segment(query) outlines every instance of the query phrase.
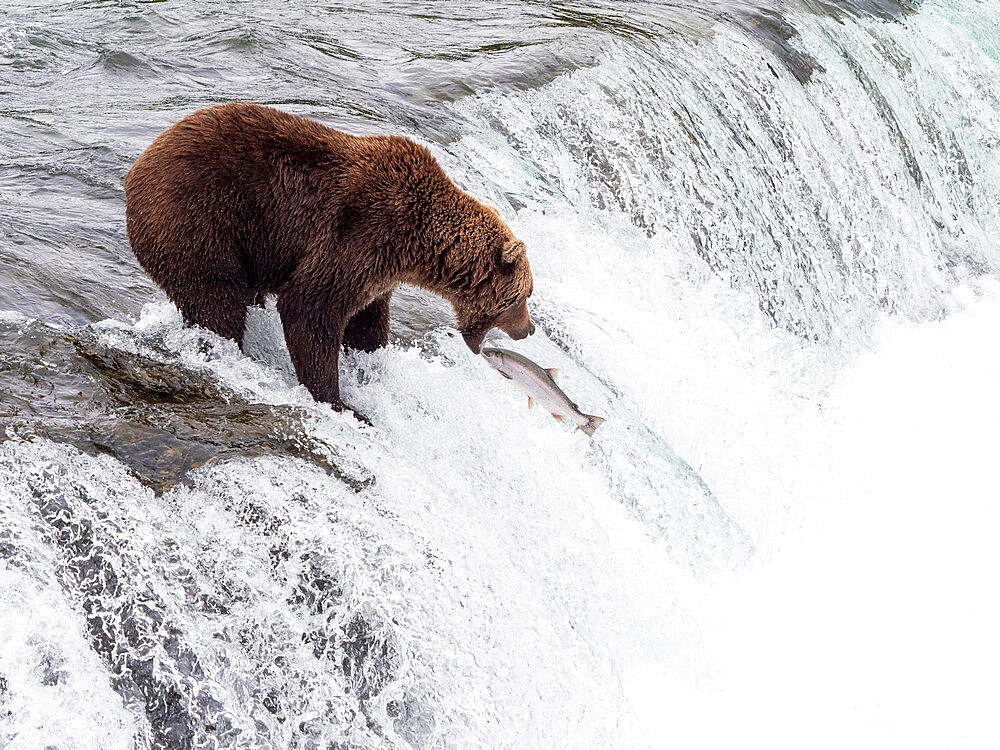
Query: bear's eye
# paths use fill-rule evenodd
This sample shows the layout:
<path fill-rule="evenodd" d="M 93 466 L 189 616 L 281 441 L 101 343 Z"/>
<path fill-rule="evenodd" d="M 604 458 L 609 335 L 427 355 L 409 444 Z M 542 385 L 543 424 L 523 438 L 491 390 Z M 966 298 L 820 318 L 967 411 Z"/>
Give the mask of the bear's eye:
<path fill-rule="evenodd" d="M 521 303 L 524 298 L 520 295 L 516 295 L 513 299 L 510 299 L 503 304 L 500 311 L 501 313 L 513 308 Z"/>

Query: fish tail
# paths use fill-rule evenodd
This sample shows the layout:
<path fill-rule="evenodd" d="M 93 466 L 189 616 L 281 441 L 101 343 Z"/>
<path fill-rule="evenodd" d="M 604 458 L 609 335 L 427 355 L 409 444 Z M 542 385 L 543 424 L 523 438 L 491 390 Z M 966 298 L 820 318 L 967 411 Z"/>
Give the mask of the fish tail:
<path fill-rule="evenodd" d="M 588 421 L 578 427 L 589 436 L 592 437 L 598 427 L 605 422 L 605 419 L 597 416 L 589 415 L 584 415 Z"/>

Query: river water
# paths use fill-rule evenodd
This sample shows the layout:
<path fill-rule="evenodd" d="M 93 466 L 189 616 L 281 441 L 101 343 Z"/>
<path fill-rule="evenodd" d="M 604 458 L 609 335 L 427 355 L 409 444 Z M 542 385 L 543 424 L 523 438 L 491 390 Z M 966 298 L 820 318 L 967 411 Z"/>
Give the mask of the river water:
<path fill-rule="evenodd" d="M 995 747 L 998 654 L 996 432 L 1000 401 L 1000 4 L 974 1 L 906 3 L 388 2 L 373 8 L 343 3 L 0 2 L 0 748 L 592 748 L 757 746 Z M 372 418 L 371 429 L 314 402 L 294 378 L 273 304 L 251 313 L 246 355 L 206 331 L 182 328 L 178 313 L 135 263 L 125 238 L 122 181 L 131 163 L 161 130 L 196 108 L 230 100 L 268 103 L 354 133 L 401 132 L 429 146 L 459 186 L 497 207 L 527 247 L 536 279 L 532 311 L 540 332 L 513 348 L 562 373 L 561 384 L 586 411 L 608 419 L 592 440 L 534 410 L 456 337 L 446 304 L 414 289 L 396 293 L 391 347 L 342 361 L 344 398 Z"/>

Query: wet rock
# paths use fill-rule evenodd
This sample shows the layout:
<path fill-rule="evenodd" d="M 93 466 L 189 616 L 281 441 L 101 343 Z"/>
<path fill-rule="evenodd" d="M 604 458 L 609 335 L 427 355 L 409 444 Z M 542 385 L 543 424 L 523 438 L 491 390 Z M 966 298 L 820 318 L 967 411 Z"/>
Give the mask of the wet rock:
<path fill-rule="evenodd" d="M 306 413 L 295 407 L 254 403 L 222 386 L 210 373 L 194 371 L 180 363 L 160 360 L 110 345 L 89 328 L 70 333 L 37 322 L 0 322 L 0 349 L 6 354 L 0 362 L 0 437 L 15 435 L 27 439 L 38 437 L 71 444 L 92 455 L 107 453 L 128 466 L 138 479 L 158 493 L 189 480 L 190 472 L 213 462 L 238 457 L 253 458 L 265 455 L 292 456 L 317 465 L 359 491 L 370 485 L 375 478 L 339 455 L 338 448 L 311 437 L 305 427 Z"/>
<path fill-rule="evenodd" d="M 776 56 L 791 74 L 802 84 L 807 83 L 815 72 L 824 72 L 824 68 L 811 56 L 796 49 L 791 41 L 797 34 L 796 29 L 779 14 L 763 11 L 758 11 L 742 20 L 741 25 Z"/>

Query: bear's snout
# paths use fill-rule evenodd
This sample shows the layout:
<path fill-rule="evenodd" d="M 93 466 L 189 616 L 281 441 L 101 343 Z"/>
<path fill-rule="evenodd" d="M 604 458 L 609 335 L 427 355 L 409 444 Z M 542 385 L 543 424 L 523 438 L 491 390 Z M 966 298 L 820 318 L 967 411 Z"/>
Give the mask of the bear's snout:
<path fill-rule="evenodd" d="M 533 334 L 535 330 L 534 324 L 530 323 L 527 329 L 516 330 L 505 328 L 500 328 L 514 340 L 521 340 Z"/>
<path fill-rule="evenodd" d="M 519 304 L 515 305 L 505 312 L 497 321 L 496 326 L 516 340 L 521 340 L 534 333 L 535 327 L 530 318 L 526 300 L 522 300 Z"/>

